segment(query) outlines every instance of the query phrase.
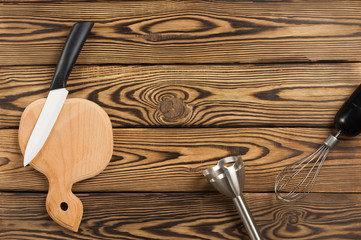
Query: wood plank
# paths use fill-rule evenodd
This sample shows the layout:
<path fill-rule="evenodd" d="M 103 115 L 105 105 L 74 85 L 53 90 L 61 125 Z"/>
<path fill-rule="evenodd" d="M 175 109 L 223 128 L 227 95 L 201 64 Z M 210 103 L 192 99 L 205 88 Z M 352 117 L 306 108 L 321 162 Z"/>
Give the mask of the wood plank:
<path fill-rule="evenodd" d="M 217 159 L 231 155 L 242 155 L 246 168 L 246 174 L 245 191 L 270 192 L 274 189 L 274 180 L 279 171 L 285 166 L 298 160 L 315 150 L 333 130 L 329 129 L 303 128 L 236 128 L 232 129 L 212 128 L 185 129 L 159 128 L 137 128 L 133 129 L 114 129 L 114 148 L 113 157 L 107 168 L 99 176 L 74 184 L 74 191 L 88 192 L 101 191 L 129 192 L 138 191 L 157 192 L 208 191 L 212 189 L 206 181 L 202 174 L 203 170 L 216 164 Z M 361 192 L 361 177 L 360 173 L 361 165 L 361 136 L 351 138 L 342 137 L 339 143 L 331 152 L 325 162 L 318 180 L 313 190 L 315 192 Z M 0 130 L 0 179 L 2 191 L 47 191 L 48 187 L 45 177 L 30 167 L 23 167 L 23 159 L 17 144 L 17 130 Z"/>
<path fill-rule="evenodd" d="M 175 65 L 147 66 L 76 66 L 68 82 L 69 98 L 85 98 L 97 103 L 106 110 L 112 121 L 114 127 L 170 126 L 201 127 L 220 126 L 225 127 L 248 126 L 313 126 L 328 127 L 333 125 L 333 118 L 340 107 L 360 82 L 360 63 L 346 64 L 306 64 L 218 66 L 208 65 L 173 66 Z M 0 128 L 18 127 L 21 114 L 25 107 L 36 100 L 47 96 L 54 69 L 54 67 L 40 66 L 0 68 Z"/>
<path fill-rule="evenodd" d="M 93 20 L 95 25 L 77 63 L 90 64 L 118 63 L 125 64 L 154 63 L 221 63 L 290 62 L 339 61 L 361 61 L 360 37 L 361 21 L 359 17 L 361 13 L 361 4 L 358 0 L 330 1 L 231 1 L 203 1 L 199 0 L 187 1 L 115 1 L 75 2 L 25 3 L 3 0 L 0 5 L 0 65 L 18 65 L 55 64 L 57 60 L 66 37 L 73 23 L 78 21 Z"/>
<path fill-rule="evenodd" d="M 48 217 L 45 208 L 45 193 L 0 193 L 0 238 L 5 239 L 144 239 L 248 239 L 239 217 L 230 199 L 216 193 L 194 193 L 190 194 L 170 193 L 165 194 L 157 193 L 126 193 L 78 194 L 84 205 L 84 216 L 78 233 L 71 232 L 59 226 Z M 284 203 L 276 200 L 272 193 L 249 193 L 244 195 L 264 239 L 360 239 L 361 215 L 361 196 L 357 194 L 313 194 L 308 198 L 296 203 Z"/>

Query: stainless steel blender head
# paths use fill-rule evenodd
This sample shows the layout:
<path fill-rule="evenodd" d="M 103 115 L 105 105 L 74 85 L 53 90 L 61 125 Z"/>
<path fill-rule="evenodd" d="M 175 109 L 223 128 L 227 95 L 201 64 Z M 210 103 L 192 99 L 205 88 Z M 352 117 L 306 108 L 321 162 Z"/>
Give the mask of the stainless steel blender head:
<path fill-rule="evenodd" d="M 243 197 L 242 193 L 244 182 L 244 177 L 245 173 L 244 168 L 244 164 L 239 156 L 230 156 L 219 160 L 216 166 L 207 169 L 203 171 L 203 174 L 212 185 L 221 193 L 229 197 L 231 197 L 235 204 L 243 222 L 246 229 L 249 235 L 252 240 L 260 240 L 261 238 L 257 227 L 254 222 L 244 198 Z"/>

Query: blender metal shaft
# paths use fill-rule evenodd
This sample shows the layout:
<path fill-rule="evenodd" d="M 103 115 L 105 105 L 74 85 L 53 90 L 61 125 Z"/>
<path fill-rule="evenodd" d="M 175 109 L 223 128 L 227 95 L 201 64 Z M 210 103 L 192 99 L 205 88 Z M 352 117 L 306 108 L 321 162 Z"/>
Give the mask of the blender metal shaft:
<path fill-rule="evenodd" d="M 258 230 L 258 229 L 254 223 L 254 221 L 246 203 L 242 195 L 233 198 L 233 202 L 234 202 L 238 211 L 240 215 L 244 225 L 248 233 L 250 238 L 253 240 L 261 240 L 260 234 Z"/>

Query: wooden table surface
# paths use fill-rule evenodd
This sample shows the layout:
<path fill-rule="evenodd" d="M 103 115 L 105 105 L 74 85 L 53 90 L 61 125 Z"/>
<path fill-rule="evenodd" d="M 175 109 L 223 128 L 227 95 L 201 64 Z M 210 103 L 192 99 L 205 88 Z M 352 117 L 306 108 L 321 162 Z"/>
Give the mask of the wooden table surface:
<path fill-rule="evenodd" d="M 333 118 L 340 106 L 361 82 L 361 1 L 300 0 L 296 1 L 180 1 L 162 0 L 156 1 L 2 0 L 0 4 L 0 239 L 248 239 L 246 231 L 230 199 L 216 192 L 200 173 L 224 156 L 242 154 L 246 168 L 245 198 L 264 239 L 361 239 L 361 136 L 351 138 L 341 137 L 341 142 L 331 151 L 311 195 L 299 202 L 286 203 L 276 200 L 273 190 L 275 177 L 282 168 L 315 150 L 328 135 L 337 132 L 333 125 Z M 45 208 L 45 199 L 48 187 L 46 178 L 29 166 L 24 169 L 17 136 L 20 117 L 25 107 L 33 101 L 47 96 L 54 69 L 67 35 L 75 21 L 90 21 L 96 22 L 68 81 L 69 98 L 87 98 L 103 107 L 111 119 L 114 131 L 114 152 L 110 164 L 100 175 L 74 185 L 73 190 L 84 204 L 84 215 L 78 234 L 58 226 L 48 215 Z"/>

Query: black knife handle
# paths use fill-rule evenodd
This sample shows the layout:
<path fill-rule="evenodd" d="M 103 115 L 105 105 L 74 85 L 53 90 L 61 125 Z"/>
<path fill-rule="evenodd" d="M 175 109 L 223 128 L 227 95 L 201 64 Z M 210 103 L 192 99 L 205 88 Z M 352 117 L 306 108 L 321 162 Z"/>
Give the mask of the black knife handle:
<path fill-rule="evenodd" d="M 66 83 L 69 75 L 82 48 L 84 44 L 88 34 L 93 26 L 94 22 L 79 22 L 74 25 L 66 41 L 59 59 L 54 75 L 51 85 L 50 90 L 52 90 L 66 87 Z"/>

